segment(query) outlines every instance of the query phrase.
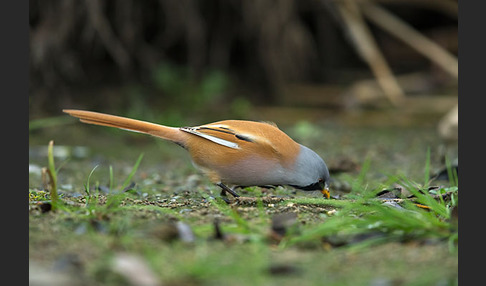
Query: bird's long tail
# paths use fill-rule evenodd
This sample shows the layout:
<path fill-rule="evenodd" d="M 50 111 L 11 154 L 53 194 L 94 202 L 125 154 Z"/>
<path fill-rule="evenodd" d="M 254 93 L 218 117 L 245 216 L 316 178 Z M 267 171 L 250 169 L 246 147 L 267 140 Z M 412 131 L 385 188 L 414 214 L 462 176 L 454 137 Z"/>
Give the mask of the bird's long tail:
<path fill-rule="evenodd" d="M 118 128 L 121 129 L 148 134 L 167 140 L 172 141 L 180 145 L 184 146 L 185 141 L 187 134 L 178 128 L 165 126 L 161 125 L 138 120 L 96 112 L 80 110 L 66 109 L 62 111 L 72 116 L 79 118 L 81 122 L 90 124 L 99 125 Z"/>

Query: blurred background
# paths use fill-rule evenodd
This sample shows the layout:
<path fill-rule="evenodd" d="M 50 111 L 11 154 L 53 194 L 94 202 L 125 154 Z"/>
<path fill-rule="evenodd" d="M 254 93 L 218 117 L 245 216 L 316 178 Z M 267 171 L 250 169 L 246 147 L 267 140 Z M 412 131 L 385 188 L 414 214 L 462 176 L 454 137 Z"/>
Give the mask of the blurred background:
<path fill-rule="evenodd" d="M 40 145 L 43 151 L 49 140 L 54 139 L 57 145 L 103 145 L 92 143 L 93 137 L 109 146 L 141 144 L 136 150 L 145 150 L 154 143 L 151 138 L 104 128 L 83 125 L 62 113 L 62 108 L 78 108 L 114 114 L 174 126 L 189 126 L 227 119 L 271 120 L 297 141 L 314 149 L 329 161 L 341 162 L 342 156 L 360 165 L 367 156 L 384 162 L 383 169 L 415 174 L 422 177 L 426 150 L 432 148 L 432 165 L 444 165 L 444 155 L 452 149 L 451 160 L 457 157 L 458 111 L 458 0 L 294 0 L 264 1 L 220 0 L 96 1 L 29 0 L 30 43 L 29 134 L 30 145 Z M 168 148 L 167 157 L 174 157 L 173 148 Z M 122 140 L 113 140 L 113 134 L 124 136 Z M 163 159 L 159 146 L 155 158 Z"/>
<path fill-rule="evenodd" d="M 438 120 L 457 104 L 458 5 L 456 0 L 343 0 L 219 1 L 171 0 L 148 1 L 88 1 L 31 0 L 29 5 L 30 33 L 30 87 L 29 98 L 30 120 L 60 114 L 62 108 L 83 108 L 172 123 L 202 123 L 199 119 L 248 118 L 281 121 L 292 121 L 303 116 L 311 120 L 349 120 L 336 114 L 352 114 L 350 124 L 367 111 L 393 108 L 393 117 L 386 113 L 382 119 L 376 112 L 369 118 L 401 125 Z"/>

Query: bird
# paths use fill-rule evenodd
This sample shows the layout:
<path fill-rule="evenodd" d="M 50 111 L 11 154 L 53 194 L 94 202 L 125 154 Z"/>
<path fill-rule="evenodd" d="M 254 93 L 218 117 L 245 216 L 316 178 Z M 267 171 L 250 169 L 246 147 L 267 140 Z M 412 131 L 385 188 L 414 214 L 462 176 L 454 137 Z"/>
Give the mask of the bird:
<path fill-rule="evenodd" d="M 240 197 L 234 190 L 238 187 L 263 186 L 287 186 L 306 191 L 320 191 L 328 200 L 330 196 L 329 187 L 330 179 L 329 170 L 324 160 L 315 152 L 309 148 L 296 142 L 271 122 L 266 122 L 242 120 L 225 120 L 193 127 L 171 127 L 130 118 L 91 111 L 71 109 L 63 109 L 63 112 L 77 118 L 84 123 L 112 127 L 150 135 L 173 142 L 187 150 L 195 167 L 201 170 L 209 179 L 213 183 L 221 188 L 222 195 L 229 193 L 235 197 Z"/>

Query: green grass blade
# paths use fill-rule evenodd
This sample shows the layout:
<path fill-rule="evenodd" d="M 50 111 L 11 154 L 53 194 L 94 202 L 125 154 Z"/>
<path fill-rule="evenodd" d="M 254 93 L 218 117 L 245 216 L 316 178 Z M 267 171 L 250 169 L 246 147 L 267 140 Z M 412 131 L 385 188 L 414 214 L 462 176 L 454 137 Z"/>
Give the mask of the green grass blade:
<path fill-rule="evenodd" d="M 351 184 L 351 191 L 353 194 L 362 193 L 365 189 L 364 185 L 366 176 L 370 168 L 371 164 L 371 160 L 369 156 L 367 156 L 367 157 L 364 161 L 361 167 L 361 170 L 356 180 L 354 180 Z"/>
<path fill-rule="evenodd" d="M 431 147 L 427 148 L 426 158 L 425 169 L 424 174 L 425 172 L 424 183 L 424 188 L 428 188 L 430 180 L 430 148 Z"/>
<path fill-rule="evenodd" d="M 111 193 L 113 189 L 114 178 L 112 165 L 110 165 L 109 168 L 109 192 Z"/>
<path fill-rule="evenodd" d="M 53 145 L 54 143 L 52 139 L 49 143 L 48 148 L 48 168 L 51 181 L 51 188 L 50 193 L 52 210 L 56 210 L 58 202 L 57 183 L 57 175 L 54 160 L 53 149 Z"/>
<path fill-rule="evenodd" d="M 143 158 L 144 154 L 145 153 L 141 153 L 138 158 L 129 175 L 122 185 L 122 189 L 125 189 L 130 183 L 132 179 L 132 178 L 136 172 Z"/>
<path fill-rule="evenodd" d="M 233 219 L 239 228 L 242 232 L 243 233 L 249 233 L 250 229 L 249 223 L 244 219 L 243 219 L 237 211 L 237 210 L 231 207 L 222 199 L 218 197 L 214 198 L 212 198 L 205 193 L 201 191 L 198 192 L 222 213 L 227 216 Z"/>
<path fill-rule="evenodd" d="M 415 184 L 404 178 L 403 180 L 403 184 L 407 189 L 411 193 L 417 198 L 417 203 L 422 204 L 430 208 L 430 211 L 442 217 L 447 219 L 449 217 L 449 213 L 445 204 L 437 201 L 425 188 L 422 192 Z M 415 208 L 419 209 L 418 207 Z"/>
<path fill-rule="evenodd" d="M 458 186 L 458 177 L 457 170 L 453 169 L 452 164 L 452 163 L 448 157 L 446 157 L 445 160 L 446 164 L 446 168 L 449 180 L 450 185 L 453 186 Z"/>
<path fill-rule="evenodd" d="M 91 171 L 89 175 L 88 176 L 87 180 L 85 184 L 85 191 L 88 197 L 90 197 L 91 196 L 90 191 L 90 180 L 92 175 L 98 166 L 97 164 Z"/>

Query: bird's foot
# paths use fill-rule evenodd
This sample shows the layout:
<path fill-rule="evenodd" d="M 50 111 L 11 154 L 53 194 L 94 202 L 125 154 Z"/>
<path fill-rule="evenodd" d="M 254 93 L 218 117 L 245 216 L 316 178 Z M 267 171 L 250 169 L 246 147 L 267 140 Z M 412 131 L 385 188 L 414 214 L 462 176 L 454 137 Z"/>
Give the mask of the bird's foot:
<path fill-rule="evenodd" d="M 220 183 L 216 184 L 222 189 L 221 194 L 221 196 L 226 196 L 228 192 L 229 193 L 234 197 L 240 197 L 236 192 L 222 183 Z"/>

